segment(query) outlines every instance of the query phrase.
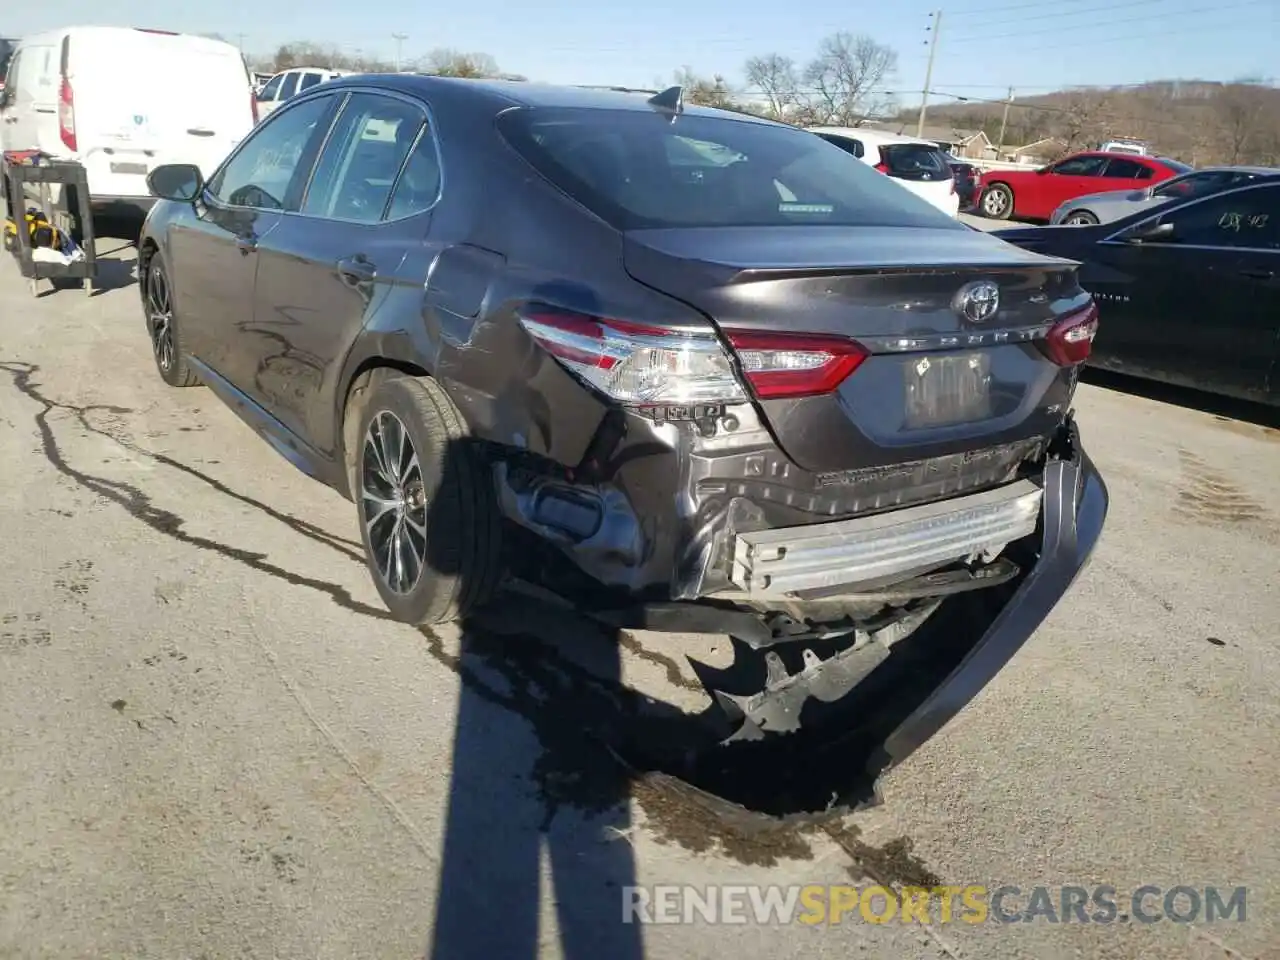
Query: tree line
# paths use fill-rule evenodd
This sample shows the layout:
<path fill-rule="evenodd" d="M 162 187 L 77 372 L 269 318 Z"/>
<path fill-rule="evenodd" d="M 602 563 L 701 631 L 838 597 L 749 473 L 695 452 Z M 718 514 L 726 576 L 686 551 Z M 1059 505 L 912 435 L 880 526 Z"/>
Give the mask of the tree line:
<path fill-rule="evenodd" d="M 991 141 L 1010 147 L 1052 138 L 1061 142 L 1063 152 L 1087 148 L 1112 138 L 1137 138 L 1151 143 L 1158 152 L 1198 165 L 1216 163 L 1280 165 L 1280 91 L 1250 78 L 1224 83 L 1193 80 L 1157 81 L 1136 87 L 1076 89 L 1012 101 L 1007 110 L 1003 101 L 955 98 L 951 104 L 934 95 L 928 113 L 929 126 L 951 126 L 963 130 L 983 130 Z M 745 112 L 800 125 L 856 126 L 872 120 L 899 120 L 910 125 L 917 117 L 916 109 L 900 110 L 897 96 L 891 90 L 898 69 L 898 52 L 866 35 L 838 31 L 822 40 L 809 60 L 799 61 L 773 52 L 753 56 L 744 61 L 740 84 L 719 75 L 703 75 L 687 65 L 654 85 L 682 84 L 688 102 Z M 253 68 L 269 73 L 305 64 L 372 72 L 394 71 L 396 64 L 354 51 L 302 41 L 281 45 L 273 54 L 248 57 Z M 524 76 L 505 73 L 491 54 L 442 48 L 401 60 L 399 69 L 446 76 L 525 80 Z"/>

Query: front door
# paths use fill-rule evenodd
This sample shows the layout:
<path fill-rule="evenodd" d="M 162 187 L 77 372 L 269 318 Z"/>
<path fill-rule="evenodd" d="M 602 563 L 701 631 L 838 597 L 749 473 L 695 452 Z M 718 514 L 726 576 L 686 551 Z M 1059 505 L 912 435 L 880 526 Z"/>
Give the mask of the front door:
<path fill-rule="evenodd" d="M 260 351 L 253 328 L 253 291 L 259 272 L 259 249 L 281 226 L 286 210 L 295 208 L 339 98 L 330 94 L 288 105 L 263 122 L 211 180 L 199 216 L 174 238 L 175 276 L 179 277 L 178 315 L 189 350 L 237 389 L 250 394 L 255 371 L 254 359 Z"/>
<path fill-rule="evenodd" d="M 251 340 L 255 348 L 253 394 L 284 426 L 323 455 L 332 455 L 337 447 L 333 406 L 324 399 L 334 396 L 343 361 L 356 338 L 400 278 L 398 273 L 408 251 L 423 244 L 440 184 L 439 155 L 424 110 L 414 102 L 383 94 L 357 93 L 349 97 L 333 127 L 297 214 L 288 215 L 262 244 Z M 419 288 L 425 277 L 410 278 Z"/>
<path fill-rule="evenodd" d="M 1019 204 L 1019 215 L 1047 219 L 1058 206 L 1070 199 L 1103 190 L 1101 176 L 1108 158 L 1104 155 L 1083 154 L 1064 159 L 1039 176 L 1029 204 Z"/>
<path fill-rule="evenodd" d="M 1116 367 L 1253 399 L 1265 398 L 1280 333 L 1280 185 L 1259 184 L 1180 204 L 1142 223 L 1147 226 L 1161 225 L 1164 231 L 1130 243 L 1121 236 L 1099 243 L 1096 264 L 1082 273 L 1081 282 L 1098 296 L 1102 320 L 1096 346 L 1100 359 Z"/>

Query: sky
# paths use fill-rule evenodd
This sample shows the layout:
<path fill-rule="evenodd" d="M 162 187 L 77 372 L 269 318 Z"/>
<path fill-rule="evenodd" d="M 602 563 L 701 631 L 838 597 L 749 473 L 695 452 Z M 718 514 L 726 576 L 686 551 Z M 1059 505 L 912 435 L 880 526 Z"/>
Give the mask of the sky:
<path fill-rule="evenodd" d="M 942 10 L 929 102 L 955 102 L 957 97 L 998 99 L 1012 86 L 1016 98 L 1070 86 L 1131 84 L 1170 78 L 1221 80 L 1274 77 L 1280 0 L 958 0 L 953 4 L 915 0 L 851 3 L 846 0 L 650 0 L 614 6 L 595 0 L 467 0 L 463 3 L 352 3 L 348 0 L 302 0 L 292 3 L 264 3 L 259 0 L 131 0 L 113 5 L 97 0 L 42 0 L 38 3 L 2 3 L 0 36 L 17 36 L 72 24 L 114 24 L 222 34 L 252 54 L 269 52 L 292 40 L 305 40 L 392 61 L 400 33 L 405 59 L 442 47 L 492 54 L 503 71 L 546 82 L 654 87 L 684 66 L 706 77 L 718 73 L 739 89 L 746 89 L 742 64 L 753 55 L 780 53 L 802 64 L 811 59 L 824 37 L 839 31 L 866 35 L 898 51 L 898 70 L 882 85 L 904 106 L 917 105 L 924 85 L 934 11 Z"/>

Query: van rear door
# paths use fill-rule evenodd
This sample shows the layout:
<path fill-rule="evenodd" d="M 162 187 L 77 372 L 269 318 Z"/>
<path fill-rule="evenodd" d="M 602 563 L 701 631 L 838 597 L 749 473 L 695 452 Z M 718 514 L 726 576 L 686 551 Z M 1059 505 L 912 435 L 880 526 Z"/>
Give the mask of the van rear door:
<path fill-rule="evenodd" d="M 107 38 L 103 30 L 70 36 L 67 73 L 73 93 L 77 148 L 87 171 L 92 196 L 147 197 L 146 173 L 165 163 L 195 163 L 208 177 L 254 126 L 251 82 L 240 51 L 230 44 L 190 36 L 124 29 Z"/>

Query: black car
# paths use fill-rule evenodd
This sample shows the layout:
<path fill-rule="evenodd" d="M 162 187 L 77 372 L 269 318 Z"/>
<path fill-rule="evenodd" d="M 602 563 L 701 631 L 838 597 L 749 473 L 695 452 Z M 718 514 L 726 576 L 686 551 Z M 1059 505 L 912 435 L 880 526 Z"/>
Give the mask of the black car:
<path fill-rule="evenodd" d="M 207 384 L 292 463 L 352 499 L 374 582 L 394 618 L 422 624 L 460 618 L 485 602 L 505 575 L 534 581 L 611 625 L 730 633 L 768 668 L 765 687 L 755 699 L 719 691 L 743 738 L 794 730 L 809 694 L 827 702 L 868 675 L 952 597 L 973 599 L 943 617 L 989 618 L 967 641 L 952 618 L 939 653 L 909 671 L 929 699 L 889 737 L 888 755 L 900 760 L 965 704 L 1039 625 L 1089 557 L 1106 514 L 1106 488 L 1083 451 L 1070 412 L 1076 376 L 1096 329 L 1096 309 L 1070 262 L 1029 253 L 961 225 L 838 148 L 791 126 L 685 104 L 679 87 L 653 96 L 415 75 L 334 80 L 289 101 L 252 132 L 206 184 L 193 166 L 159 166 L 149 180 L 159 198 L 139 239 L 140 287 L 156 365 L 170 385 Z"/>
<path fill-rule="evenodd" d="M 960 210 L 973 209 L 978 196 L 978 189 L 981 171 L 977 166 L 967 161 L 957 158 L 950 154 L 944 154 L 945 159 L 953 174 L 960 203 Z"/>
<path fill-rule="evenodd" d="M 1026 249 L 1081 261 L 1081 282 L 1098 300 L 1102 323 L 1089 363 L 1103 368 L 1252 401 L 1280 406 L 1280 182 L 1263 180 L 1221 192 L 1178 199 L 1105 224 L 1002 230 L 999 236 Z"/>

